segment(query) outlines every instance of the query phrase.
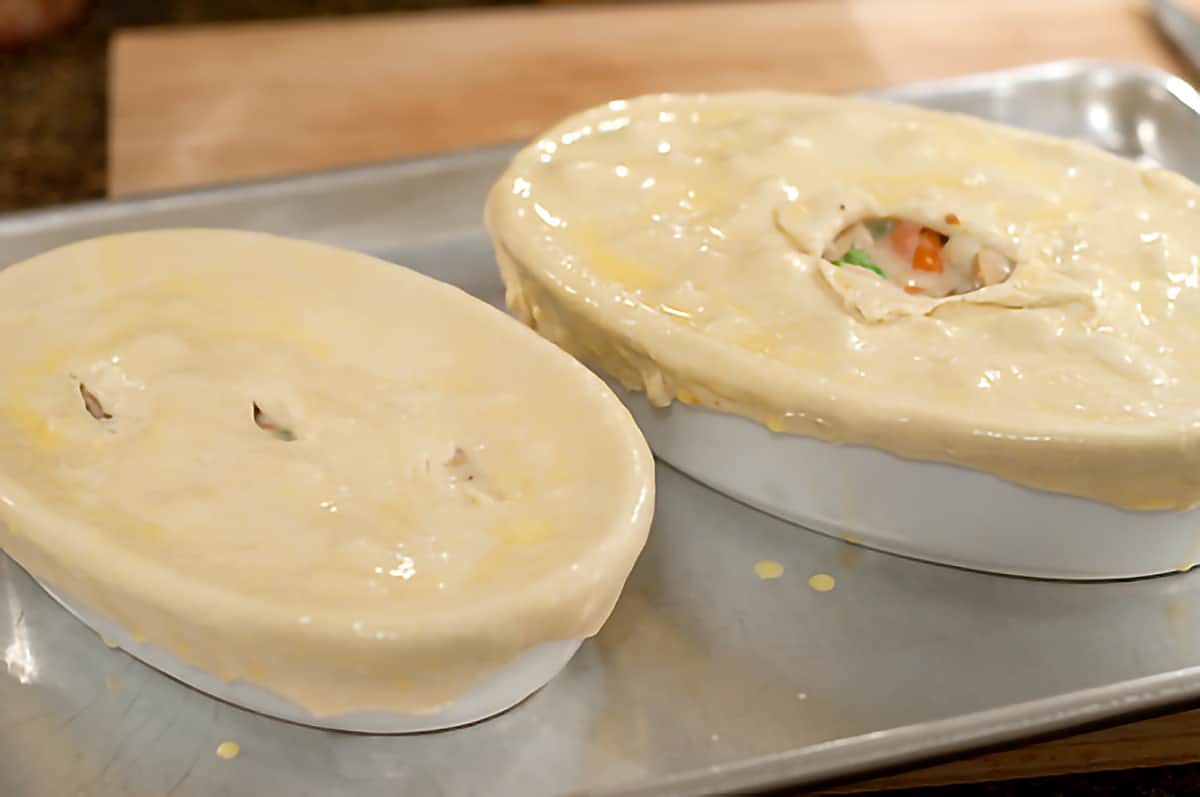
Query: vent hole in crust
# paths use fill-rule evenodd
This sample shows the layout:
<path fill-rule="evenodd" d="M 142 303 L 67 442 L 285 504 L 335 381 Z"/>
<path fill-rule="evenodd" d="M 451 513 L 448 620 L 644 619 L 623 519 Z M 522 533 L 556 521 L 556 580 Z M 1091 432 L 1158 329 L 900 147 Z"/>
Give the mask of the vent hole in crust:
<path fill-rule="evenodd" d="M 894 284 L 908 294 L 938 298 L 966 293 L 1007 281 L 1015 265 L 1008 256 L 984 244 L 967 230 L 961 228 L 957 214 L 947 213 L 941 230 L 915 221 L 891 217 L 862 219 L 843 229 L 825 249 L 823 256 L 835 265 L 864 269 Z"/>
<path fill-rule="evenodd" d="M 296 436 L 292 430 L 283 425 L 263 411 L 258 404 L 254 401 L 252 415 L 254 423 L 261 429 L 281 441 L 290 442 L 296 440 Z"/>
<path fill-rule="evenodd" d="M 443 471 L 447 486 L 462 495 L 468 504 L 490 504 L 503 499 L 492 487 L 481 464 L 471 451 L 461 446 L 455 445 L 450 457 L 443 462 Z M 477 446 L 472 450 L 481 451 L 483 446 Z"/>
<path fill-rule="evenodd" d="M 79 382 L 79 391 L 82 398 L 85 410 L 96 420 L 104 421 L 112 419 L 112 415 L 106 411 L 103 405 L 99 399 L 84 383 Z"/>

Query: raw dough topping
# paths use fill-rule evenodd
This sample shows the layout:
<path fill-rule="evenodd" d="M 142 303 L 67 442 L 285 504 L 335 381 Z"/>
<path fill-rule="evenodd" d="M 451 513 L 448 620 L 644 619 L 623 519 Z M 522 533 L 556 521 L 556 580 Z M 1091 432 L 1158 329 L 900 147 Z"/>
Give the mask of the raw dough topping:
<path fill-rule="evenodd" d="M 1090 147 L 944 113 L 860 100 L 776 93 L 648 97 L 611 103 L 568 119 L 520 153 L 490 195 L 487 217 L 512 307 L 543 334 L 663 406 L 676 399 L 755 417 L 774 430 L 875 446 L 904 456 L 961 463 L 1045 489 L 1080 494 L 1131 508 L 1188 508 L 1200 500 L 1200 372 L 1194 366 L 1200 347 L 1200 189 L 1180 176 L 1143 168 Z"/>
<path fill-rule="evenodd" d="M 593 635 L 607 616 L 648 533 L 653 488 L 652 460 L 629 414 L 604 385 L 579 364 L 495 310 L 449 286 L 367 257 L 312 244 L 242 232 L 190 230 L 116 236 L 73 245 L 0 272 L 0 522 L 0 544 L 32 572 L 126 628 L 211 673 L 256 682 L 322 715 L 361 709 L 429 709 L 446 702 L 537 643 Z"/>

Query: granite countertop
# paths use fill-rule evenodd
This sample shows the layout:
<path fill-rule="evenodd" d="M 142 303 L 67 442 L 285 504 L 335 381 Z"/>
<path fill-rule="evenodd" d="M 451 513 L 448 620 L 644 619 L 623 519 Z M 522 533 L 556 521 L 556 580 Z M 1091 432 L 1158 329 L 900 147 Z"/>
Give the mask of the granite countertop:
<path fill-rule="evenodd" d="M 116 27 L 286 18 L 456 6 L 507 4 L 515 0 L 476 1 L 452 0 L 236 0 L 94 0 L 85 18 L 52 38 L 17 49 L 0 52 L 0 213 L 103 196 L 106 187 L 106 59 L 109 33 Z M 1162 797 L 1200 793 L 1200 766 L 1192 765 L 890 792 L 890 797 L 1067 797 L 1079 794 L 1091 797 Z"/>

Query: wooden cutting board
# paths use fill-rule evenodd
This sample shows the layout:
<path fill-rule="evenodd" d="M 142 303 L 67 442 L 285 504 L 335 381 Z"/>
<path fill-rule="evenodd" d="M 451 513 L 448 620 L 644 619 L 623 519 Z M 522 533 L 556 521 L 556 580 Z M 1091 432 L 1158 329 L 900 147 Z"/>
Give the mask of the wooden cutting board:
<path fill-rule="evenodd" d="M 118 32 L 111 51 L 109 189 L 115 195 L 368 161 L 530 137 L 565 114 L 612 98 L 654 91 L 775 87 L 838 92 L 1071 57 L 1109 57 L 1186 71 L 1151 23 L 1145 0 L 804 0 L 797 2 L 528 7 L 484 12 L 432 13 L 293 23 Z"/>
<path fill-rule="evenodd" d="M 1156 31 L 1142 0 L 810 0 L 798 2 L 526 8 L 484 12 L 420 14 L 297 23 L 122 31 L 113 41 L 110 80 L 110 193 L 118 195 L 418 154 L 529 137 L 571 111 L 616 97 L 655 91 L 765 87 L 846 91 L 1069 57 L 1115 58 L 1156 65 L 1187 75 L 1187 69 Z M 1200 761 L 1200 710 L 952 763 L 856 785 L 852 790 L 910 787 Z"/>

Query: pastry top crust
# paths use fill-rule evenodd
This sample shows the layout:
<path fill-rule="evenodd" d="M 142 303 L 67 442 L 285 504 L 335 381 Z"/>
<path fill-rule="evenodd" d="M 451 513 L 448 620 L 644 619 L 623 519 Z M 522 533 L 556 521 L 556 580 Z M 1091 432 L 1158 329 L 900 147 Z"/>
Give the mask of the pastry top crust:
<path fill-rule="evenodd" d="M 1200 373 L 1200 188 L 1178 175 L 1141 166 L 1079 143 L 1012 129 L 966 117 L 874 101 L 782 93 L 650 96 L 594 108 L 562 122 L 520 153 L 490 194 L 487 217 L 514 308 L 560 344 L 663 405 L 677 398 L 755 417 L 776 429 L 979 468 L 1022 483 L 1140 509 L 1188 508 L 1200 501 Z M 963 228 L 1016 264 L 1009 280 L 942 299 L 911 295 L 864 269 L 839 267 L 821 257 L 832 238 L 859 219 L 901 217 L 944 232 Z"/>

